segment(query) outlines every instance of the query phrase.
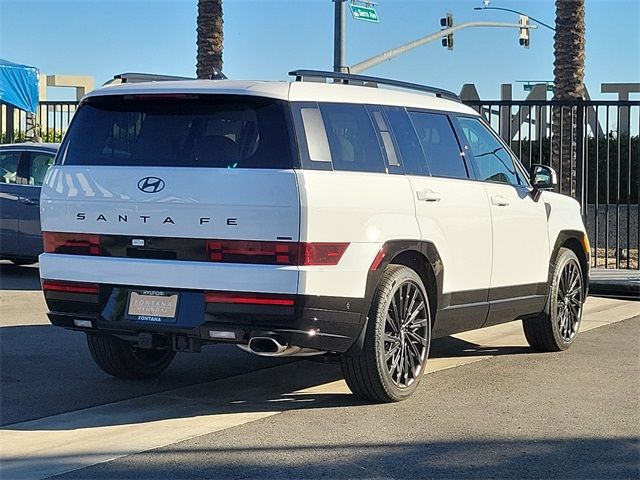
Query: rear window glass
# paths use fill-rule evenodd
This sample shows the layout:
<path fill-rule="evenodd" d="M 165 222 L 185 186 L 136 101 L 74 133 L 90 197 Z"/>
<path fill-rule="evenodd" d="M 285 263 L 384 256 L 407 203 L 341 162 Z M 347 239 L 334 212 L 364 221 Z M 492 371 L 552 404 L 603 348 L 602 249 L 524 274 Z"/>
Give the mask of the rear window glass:
<path fill-rule="evenodd" d="M 60 156 L 62 163 L 76 165 L 169 166 L 235 168 L 262 168 L 287 169 L 293 166 L 287 122 L 282 101 L 254 97 L 223 95 L 169 97 L 149 95 L 145 96 L 112 96 L 96 97 L 84 103 L 75 115 Z"/>

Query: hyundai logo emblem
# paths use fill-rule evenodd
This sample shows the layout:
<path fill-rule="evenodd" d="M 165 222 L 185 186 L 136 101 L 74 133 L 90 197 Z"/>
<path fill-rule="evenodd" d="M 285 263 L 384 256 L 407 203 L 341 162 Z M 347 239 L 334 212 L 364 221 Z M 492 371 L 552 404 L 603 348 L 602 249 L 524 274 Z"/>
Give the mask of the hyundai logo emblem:
<path fill-rule="evenodd" d="M 161 191 L 165 188 L 165 182 L 161 179 L 157 177 L 150 176 L 140 179 L 137 185 L 139 190 L 145 193 L 157 193 Z"/>

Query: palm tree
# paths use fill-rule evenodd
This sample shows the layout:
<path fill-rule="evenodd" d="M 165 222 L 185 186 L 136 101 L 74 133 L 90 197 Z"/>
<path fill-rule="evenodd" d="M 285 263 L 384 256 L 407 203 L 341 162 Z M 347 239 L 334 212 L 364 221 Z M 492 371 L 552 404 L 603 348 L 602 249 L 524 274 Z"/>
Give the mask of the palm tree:
<path fill-rule="evenodd" d="M 222 71 L 223 62 L 222 58 L 223 48 L 223 23 L 222 0 L 198 0 L 197 35 L 197 64 L 196 66 L 198 78 L 210 78 L 215 69 Z"/>
<path fill-rule="evenodd" d="M 554 39 L 554 100 L 567 101 L 573 101 L 584 98 L 585 38 L 585 0 L 556 0 L 556 27 Z M 571 107 L 555 107 L 553 111 L 552 146 L 552 164 L 561 166 L 562 173 L 560 181 L 561 191 L 573 196 L 575 192 L 576 150 L 575 146 L 576 138 L 576 116 Z"/>

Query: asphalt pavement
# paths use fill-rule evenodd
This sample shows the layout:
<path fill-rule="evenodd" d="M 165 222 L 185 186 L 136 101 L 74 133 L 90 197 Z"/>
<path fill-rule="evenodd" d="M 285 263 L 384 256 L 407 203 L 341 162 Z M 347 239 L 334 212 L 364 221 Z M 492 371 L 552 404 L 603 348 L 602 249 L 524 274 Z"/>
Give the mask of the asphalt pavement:
<path fill-rule="evenodd" d="M 389 405 L 364 405 L 349 396 L 328 398 L 308 408 L 300 408 L 240 426 L 87 468 L 54 478 L 63 479 L 218 478 L 271 479 L 314 478 L 462 478 L 627 479 L 640 477 L 640 381 L 638 375 L 638 340 L 640 336 L 640 317 L 587 332 L 570 351 L 560 354 L 526 354 L 505 355 L 427 375 L 415 396 L 402 403 Z"/>
<path fill-rule="evenodd" d="M 0 263 L 0 359 L 1 383 L 0 479 L 43 478 L 62 473 L 61 478 L 438 478 L 640 478 L 640 303 L 596 298 L 587 300 L 579 341 L 567 352 L 541 355 L 527 348 L 518 322 L 436 340 L 432 347 L 427 373 L 415 396 L 401 404 L 377 405 L 363 403 L 350 394 L 336 365 L 306 361 L 262 359 L 228 346 L 209 347 L 200 354 L 181 354 L 160 380 L 139 382 L 115 380 L 105 375 L 92 362 L 82 334 L 48 326 L 35 267 L 17 267 Z"/>

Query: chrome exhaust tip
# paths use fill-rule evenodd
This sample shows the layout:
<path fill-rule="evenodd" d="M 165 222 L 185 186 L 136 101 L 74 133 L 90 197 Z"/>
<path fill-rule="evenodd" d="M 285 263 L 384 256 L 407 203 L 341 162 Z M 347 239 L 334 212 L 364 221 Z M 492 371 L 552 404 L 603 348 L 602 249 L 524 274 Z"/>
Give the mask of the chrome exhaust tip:
<path fill-rule="evenodd" d="M 256 336 L 249 339 L 248 348 L 252 353 L 260 355 L 272 355 L 276 356 L 284 353 L 288 349 L 288 344 L 283 340 L 281 338 L 268 336 Z"/>

